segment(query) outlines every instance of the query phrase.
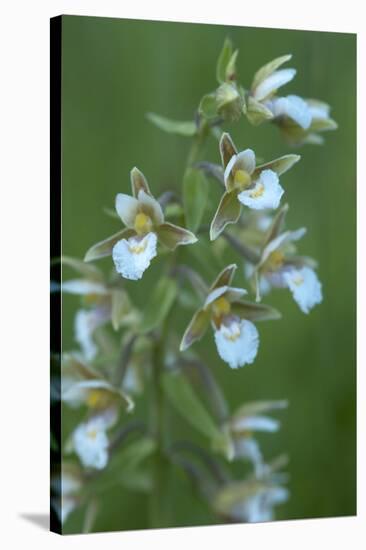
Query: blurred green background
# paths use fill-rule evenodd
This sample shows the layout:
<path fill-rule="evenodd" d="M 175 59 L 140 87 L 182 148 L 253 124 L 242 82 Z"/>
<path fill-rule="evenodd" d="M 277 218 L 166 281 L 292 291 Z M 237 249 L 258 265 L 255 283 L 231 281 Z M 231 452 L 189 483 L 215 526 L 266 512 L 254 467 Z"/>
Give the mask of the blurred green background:
<path fill-rule="evenodd" d="M 298 70 L 297 77 L 282 91 L 321 99 L 331 104 L 333 117 L 339 124 L 339 130 L 325 135 L 325 147 L 307 146 L 301 149 L 302 161 L 282 179 L 290 209 L 287 222 L 291 229 L 306 225 L 309 232 L 300 244 L 300 252 L 320 260 L 319 275 L 323 283 L 324 302 L 307 317 L 301 313 L 287 291 L 272 292 L 268 302 L 283 311 L 283 321 L 260 324 L 261 348 L 255 364 L 232 372 L 217 356 L 212 338 L 208 335 L 196 347 L 219 380 L 233 408 L 246 400 L 288 398 L 290 407 L 280 415 L 283 425 L 279 435 L 265 435 L 261 440 L 266 458 L 285 451 L 291 456 L 289 465 L 291 498 L 276 514 L 279 519 L 309 518 L 356 514 L 355 324 L 356 130 L 356 36 L 347 34 L 329 33 L 64 16 L 62 36 L 62 142 L 63 152 L 62 237 L 64 255 L 82 257 L 89 246 L 119 229 L 118 221 L 103 214 L 103 207 L 113 208 L 116 192 L 130 192 L 129 171 L 135 164 L 145 173 L 155 194 L 169 188 L 180 188 L 190 139 L 162 133 L 145 119 L 145 112 L 152 111 L 175 119 L 190 120 L 202 95 L 215 89 L 215 63 L 225 37 L 230 36 L 239 51 L 238 69 L 240 81 L 249 86 L 254 72 L 267 61 L 286 53 L 294 54 L 290 65 Z M 95 526 L 96 530 L 139 529 L 147 525 L 146 497 L 116 488 L 104 496 L 103 505 Z M 272 124 L 254 128 L 242 118 L 239 123 L 228 128 L 239 148 L 252 147 L 260 157 L 268 160 L 291 151 Z M 185 477 L 173 470 L 171 496 L 175 517 L 173 525 L 195 525 L 214 523 L 214 517 L 193 494 Z M 159 260 L 155 260 L 141 283 L 127 282 L 126 286 L 136 304 L 144 304 L 159 274 Z M 74 348 L 72 321 L 78 299 L 66 295 L 63 299 L 63 349 Z M 67 523 L 65 531 L 80 531 L 82 512 L 76 512 Z M 213 162 L 219 162 L 217 143 L 211 139 L 205 157 Z M 176 313 L 176 322 L 181 332 L 191 316 L 189 310 Z M 211 182 L 212 204 L 216 205 L 220 195 L 216 184 Z M 242 271 L 238 270 L 234 286 L 247 286 Z M 202 275 L 210 279 L 217 268 L 216 264 L 212 270 L 200 268 Z M 99 262 L 106 272 L 111 268 L 111 259 Z M 191 430 L 178 420 L 178 428 L 189 434 Z M 227 261 L 238 261 L 233 254 Z M 65 427 L 70 427 L 65 414 Z"/>

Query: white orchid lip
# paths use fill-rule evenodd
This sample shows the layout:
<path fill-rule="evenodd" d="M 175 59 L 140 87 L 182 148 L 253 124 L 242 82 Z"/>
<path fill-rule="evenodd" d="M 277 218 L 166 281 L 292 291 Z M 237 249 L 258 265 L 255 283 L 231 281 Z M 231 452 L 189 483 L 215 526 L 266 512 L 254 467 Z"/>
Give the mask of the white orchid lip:
<path fill-rule="evenodd" d="M 123 239 L 117 242 L 113 248 L 112 255 L 117 272 L 121 274 L 125 278 L 132 280 L 140 280 L 144 272 L 149 267 L 151 260 L 157 255 L 157 237 L 155 233 L 151 232 L 142 237 L 131 237 L 127 240 Z"/>
<path fill-rule="evenodd" d="M 253 362 L 257 354 L 259 343 L 259 337 L 258 332 L 254 324 L 247 320 L 241 320 L 234 316 L 228 316 L 214 333 L 217 349 L 220 356 L 224 361 L 228 363 L 231 368 L 237 368 Z"/>
<path fill-rule="evenodd" d="M 80 424 L 73 433 L 73 442 L 75 451 L 84 466 L 102 470 L 107 465 L 108 459 L 108 451 L 109 443 L 103 420 L 98 418 L 91 418 L 88 422 Z"/>
<path fill-rule="evenodd" d="M 273 170 L 263 170 L 252 188 L 242 191 L 238 195 L 238 200 L 243 204 L 255 210 L 272 209 L 276 209 L 279 205 L 284 191 L 281 185 L 280 185 L 278 176 Z"/>
<path fill-rule="evenodd" d="M 302 312 L 307 314 L 314 306 L 322 302 L 322 288 L 320 283 L 314 270 L 306 266 L 305 266 L 300 269 L 293 269 L 286 271 L 283 275 L 285 281 L 292 294 L 294 299 L 299 306 Z"/>

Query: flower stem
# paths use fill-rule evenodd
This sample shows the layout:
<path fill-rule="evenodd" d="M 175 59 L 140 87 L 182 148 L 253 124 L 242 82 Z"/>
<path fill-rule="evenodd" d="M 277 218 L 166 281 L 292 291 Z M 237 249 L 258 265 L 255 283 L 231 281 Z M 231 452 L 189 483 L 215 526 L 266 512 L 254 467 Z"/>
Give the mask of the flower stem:
<path fill-rule="evenodd" d="M 164 344 L 166 340 L 167 324 L 165 320 L 162 329 L 161 334 L 155 344 L 153 355 L 152 374 L 151 403 L 151 409 L 150 413 L 151 419 L 151 431 L 156 443 L 156 451 L 153 458 L 153 484 L 150 499 L 149 512 L 151 528 L 164 528 L 166 521 L 165 498 L 165 482 L 168 464 L 165 454 L 164 437 L 164 396 L 161 379 L 164 369 Z"/>

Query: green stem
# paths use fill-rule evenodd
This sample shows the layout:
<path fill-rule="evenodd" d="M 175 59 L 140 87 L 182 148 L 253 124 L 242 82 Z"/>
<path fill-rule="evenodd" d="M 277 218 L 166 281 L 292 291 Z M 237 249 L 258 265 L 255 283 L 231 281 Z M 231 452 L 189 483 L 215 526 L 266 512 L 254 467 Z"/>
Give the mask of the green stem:
<path fill-rule="evenodd" d="M 150 500 L 149 512 L 150 520 L 150 526 L 153 528 L 163 528 L 165 525 L 165 500 L 164 498 L 166 473 L 168 464 L 165 456 L 164 445 L 164 395 L 162 387 L 161 379 L 164 369 L 164 344 L 166 340 L 167 324 L 168 323 L 164 322 L 161 334 L 155 345 L 153 356 L 152 372 L 151 405 L 150 418 L 151 416 L 151 432 L 156 442 L 156 451 L 153 460 L 153 485 Z"/>
<path fill-rule="evenodd" d="M 203 121 L 198 132 L 194 138 L 188 155 L 187 162 L 187 168 L 193 166 L 199 159 L 200 154 L 204 145 L 209 134 L 209 127 L 206 121 Z"/>

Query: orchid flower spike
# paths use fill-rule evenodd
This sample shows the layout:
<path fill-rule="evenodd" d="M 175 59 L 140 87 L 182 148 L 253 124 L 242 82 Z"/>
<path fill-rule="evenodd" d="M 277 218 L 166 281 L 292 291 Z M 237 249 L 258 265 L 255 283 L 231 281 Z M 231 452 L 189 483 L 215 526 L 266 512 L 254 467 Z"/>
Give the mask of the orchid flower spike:
<path fill-rule="evenodd" d="M 259 345 L 259 334 L 254 322 L 269 319 L 277 319 L 281 316 L 277 311 L 268 306 L 250 303 L 241 299 L 247 292 L 245 289 L 237 288 L 230 286 L 233 277 L 237 266 L 233 264 L 225 268 L 218 276 L 211 286 L 203 305 L 194 315 L 183 336 L 179 350 L 184 351 L 196 341 L 202 338 L 210 323 L 213 329 L 215 341 L 218 353 L 223 360 L 228 363 L 231 368 L 237 368 L 254 362 L 257 354 Z"/>
<path fill-rule="evenodd" d="M 145 271 L 150 265 L 151 260 L 157 255 L 157 243 L 159 242 L 170 250 L 174 250 L 176 246 L 195 243 L 197 239 L 193 233 L 188 230 L 165 221 L 163 212 L 159 203 L 152 195 L 145 177 L 137 168 L 132 168 L 131 175 L 132 196 L 120 193 L 116 197 L 115 207 L 118 215 L 126 226 L 123 230 L 91 247 L 86 254 L 85 262 L 112 255 L 116 270 L 122 277 L 132 280 L 141 279 Z"/>
<path fill-rule="evenodd" d="M 255 153 L 250 149 L 238 152 L 229 134 L 224 132 L 220 141 L 220 150 L 222 163 L 224 171 L 224 182 L 226 191 L 222 197 L 211 224 L 210 233 L 211 240 L 215 240 L 228 224 L 237 222 L 240 216 L 242 204 L 253 210 L 276 209 L 279 205 L 284 191 L 279 182 L 279 176 L 288 170 L 301 159 L 299 155 L 289 154 L 256 167 Z"/>

